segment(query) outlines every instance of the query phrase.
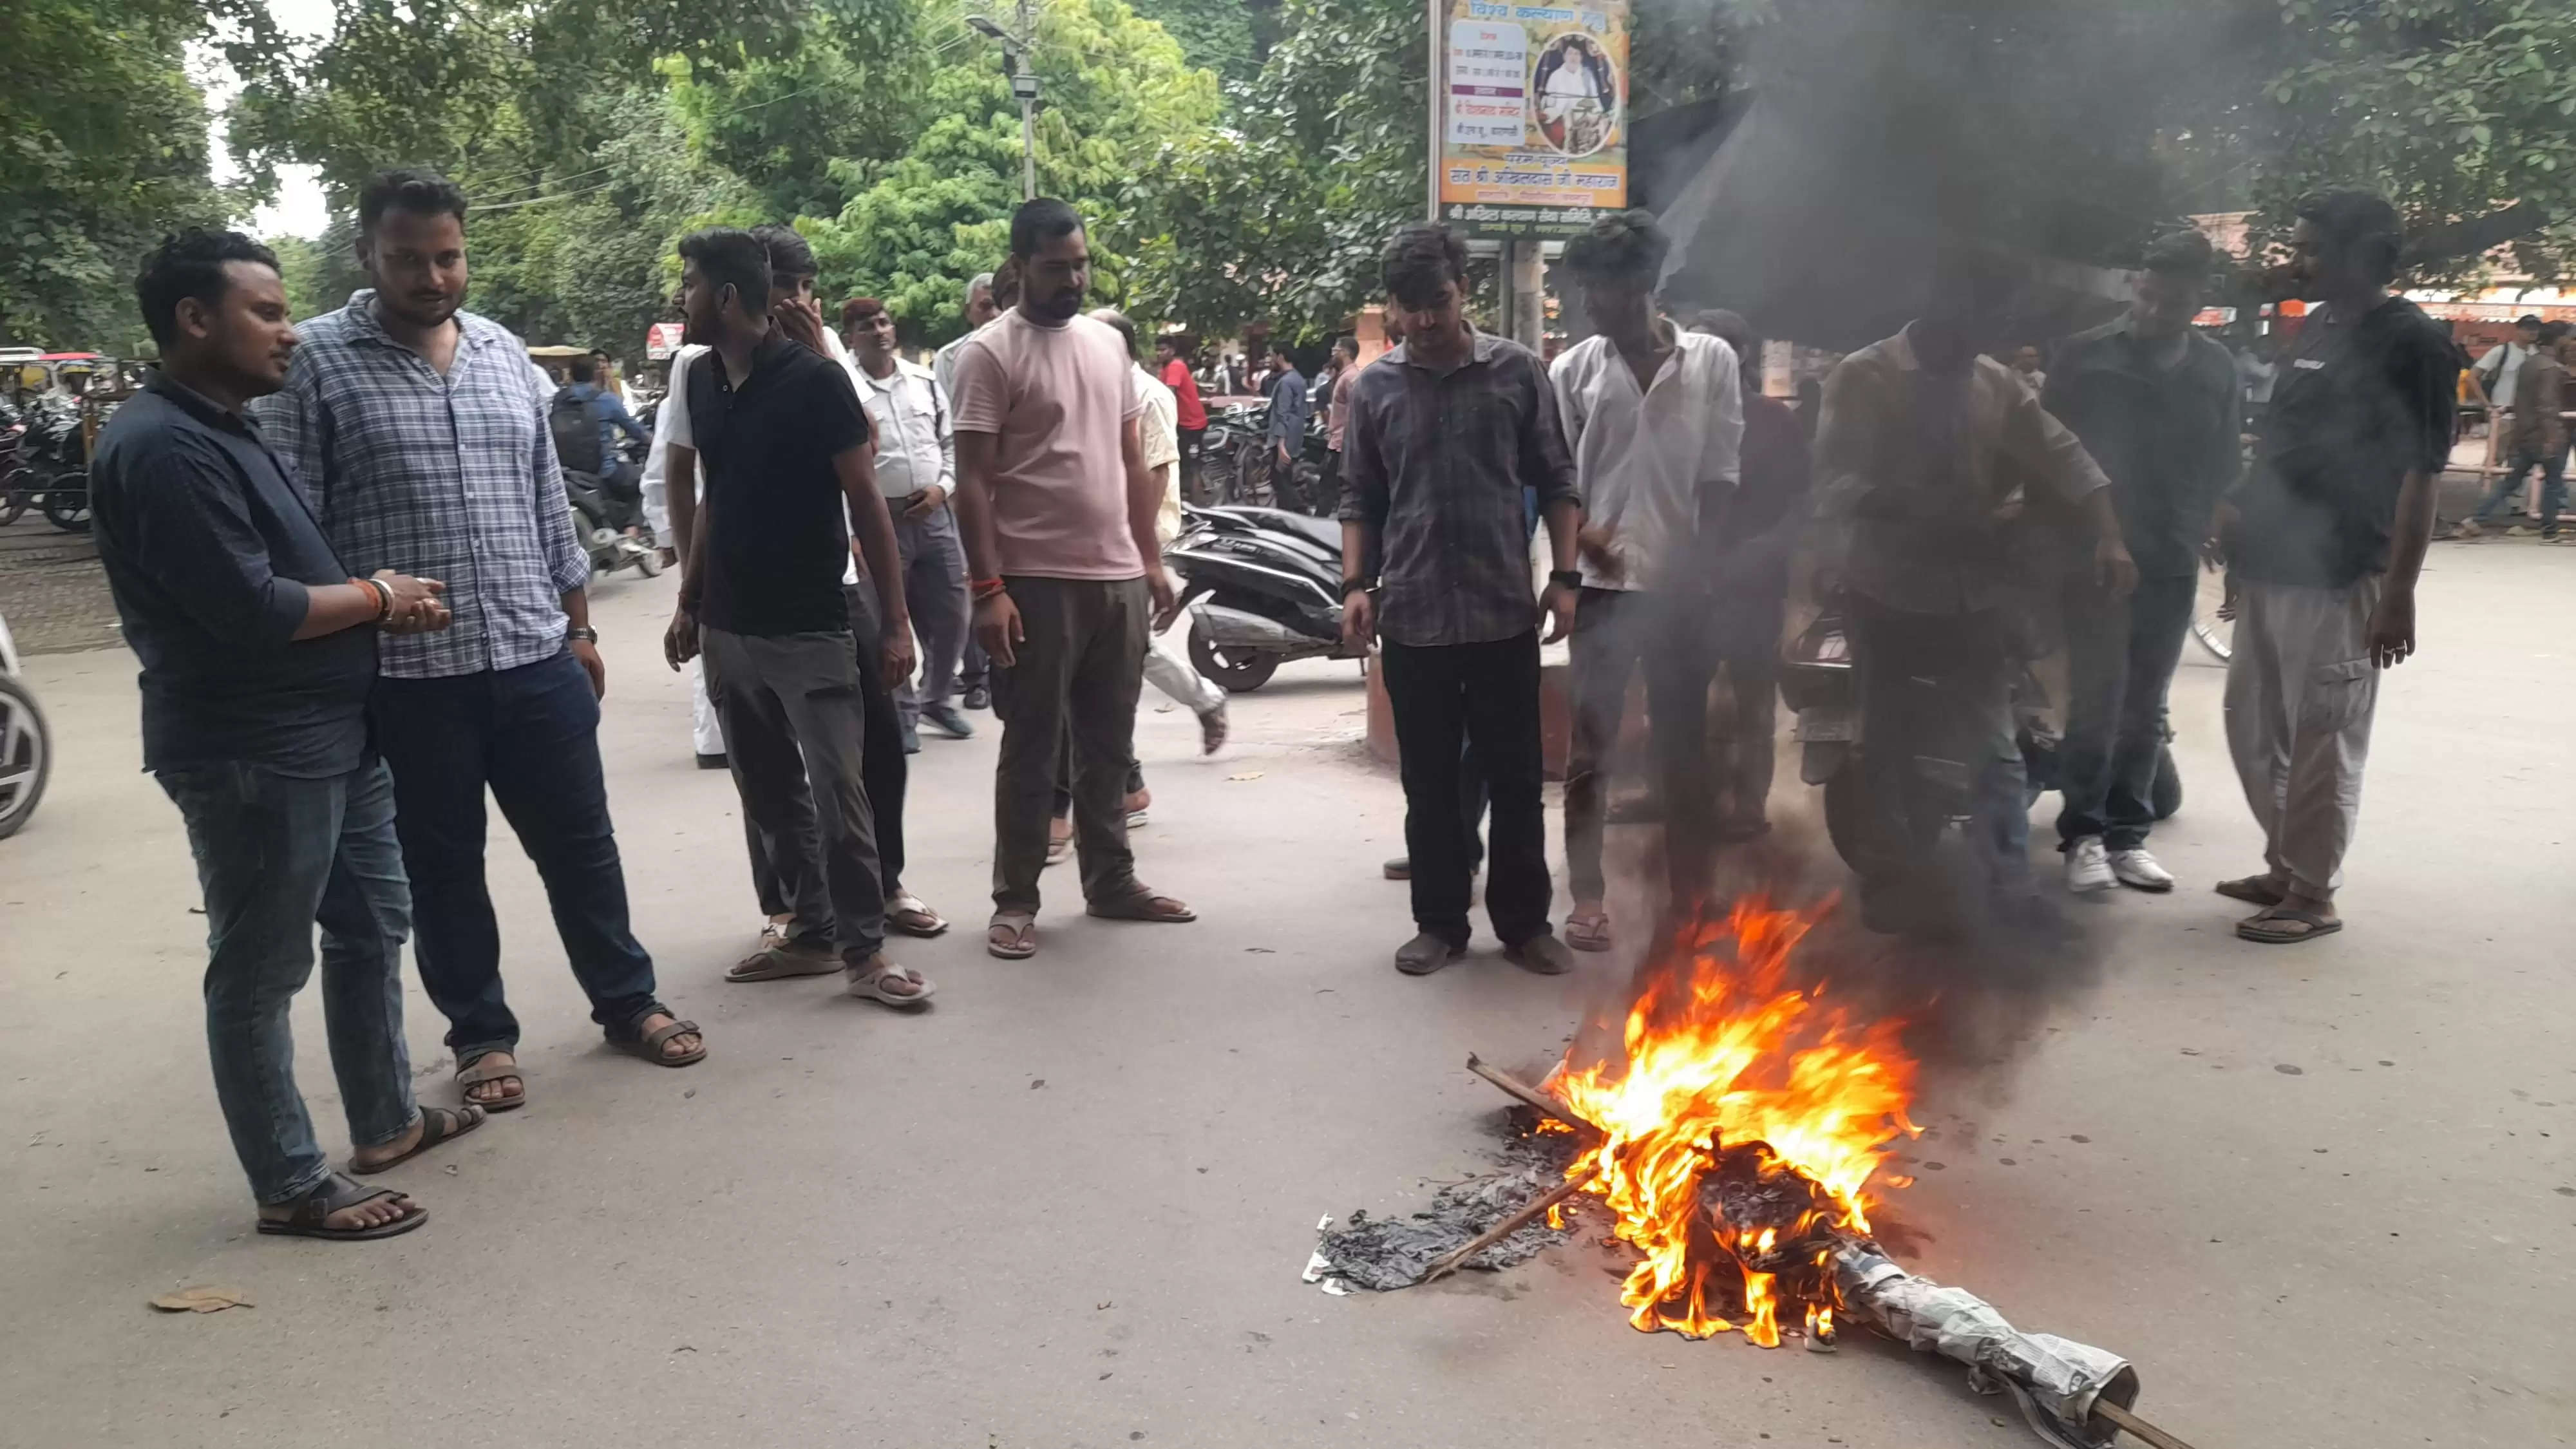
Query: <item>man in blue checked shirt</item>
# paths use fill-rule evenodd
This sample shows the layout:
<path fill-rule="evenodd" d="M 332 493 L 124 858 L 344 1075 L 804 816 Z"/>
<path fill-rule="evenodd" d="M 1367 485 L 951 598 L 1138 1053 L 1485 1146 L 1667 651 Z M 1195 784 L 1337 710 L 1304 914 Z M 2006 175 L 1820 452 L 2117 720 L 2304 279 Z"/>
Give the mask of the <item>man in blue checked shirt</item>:
<path fill-rule="evenodd" d="M 422 171 L 380 173 L 361 194 L 358 255 L 374 286 L 306 325 L 283 389 L 259 406 L 277 451 L 291 459 L 337 553 L 361 574 L 385 567 L 445 580 L 454 623 L 445 633 L 385 638 L 369 712 L 378 747 L 394 774 L 398 832 L 415 902 L 415 953 L 427 996 L 447 1016 L 464 1099 L 495 1111 L 525 1104 L 525 1079 L 514 1055 L 521 1032 L 502 991 L 498 929 L 484 874 L 487 787 L 541 875 L 571 965 L 611 1043 L 664 1066 L 689 1065 L 706 1055 L 699 1031 L 656 999 L 653 962 L 631 933 L 626 890 L 609 815 L 596 733 L 606 674 L 587 615 L 588 559 L 573 535 L 545 405 L 518 337 L 466 310 L 465 195 L 449 181 Z"/>

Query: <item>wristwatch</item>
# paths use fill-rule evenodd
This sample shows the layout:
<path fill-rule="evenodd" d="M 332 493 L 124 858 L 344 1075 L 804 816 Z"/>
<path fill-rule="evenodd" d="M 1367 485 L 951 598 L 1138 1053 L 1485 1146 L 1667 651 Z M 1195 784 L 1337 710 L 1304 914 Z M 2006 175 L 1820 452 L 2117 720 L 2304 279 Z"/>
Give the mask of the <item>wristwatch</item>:
<path fill-rule="evenodd" d="M 585 626 L 574 626 L 567 629 L 567 641 L 576 641 L 597 644 L 600 637 L 596 629 Z"/>
<path fill-rule="evenodd" d="M 1549 575 L 1550 583 L 1572 589 L 1581 589 L 1583 582 L 1580 570 L 1552 570 Z"/>
<path fill-rule="evenodd" d="M 1346 599 L 1352 592 L 1373 592 L 1377 587 L 1378 581 L 1373 577 L 1355 577 L 1343 579 L 1343 595 Z"/>

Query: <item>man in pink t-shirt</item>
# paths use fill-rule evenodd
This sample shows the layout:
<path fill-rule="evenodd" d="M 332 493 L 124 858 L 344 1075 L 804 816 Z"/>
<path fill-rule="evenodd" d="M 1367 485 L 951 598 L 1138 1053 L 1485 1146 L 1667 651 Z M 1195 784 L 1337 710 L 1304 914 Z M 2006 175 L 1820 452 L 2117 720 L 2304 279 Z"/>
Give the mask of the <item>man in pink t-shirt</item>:
<path fill-rule="evenodd" d="M 995 707 L 1004 722 L 996 789 L 995 913 L 988 929 L 988 951 L 1007 960 L 1031 956 L 1061 742 L 1070 737 L 1076 846 L 1089 914 L 1116 919 L 1182 923 L 1196 918 L 1183 903 L 1149 891 L 1136 879 L 1123 806 L 1148 631 L 1168 623 L 1177 606 L 1154 536 L 1162 489 L 1143 461 L 1131 361 L 1117 332 L 1081 314 L 1090 262 L 1081 217 L 1061 200 L 1024 202 L 1012 218 L 1011 251 L 1024 276 L 1020 303 L 966 341 L 957 359 L 953 408 L 959 518 L 964 526 L 977 635 L 994 666 Z"/>

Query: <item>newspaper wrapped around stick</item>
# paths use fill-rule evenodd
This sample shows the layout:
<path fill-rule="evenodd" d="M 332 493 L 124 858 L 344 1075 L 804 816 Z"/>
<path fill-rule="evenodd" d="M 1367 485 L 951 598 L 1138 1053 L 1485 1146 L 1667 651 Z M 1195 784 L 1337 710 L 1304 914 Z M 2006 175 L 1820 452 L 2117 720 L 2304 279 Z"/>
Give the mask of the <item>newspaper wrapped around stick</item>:
<path fill-rule="evenodd" d="M 2139 1389 L 2138 1376 L 2126 1360 L 2104 1350 L 2047 1334 L 2027 1334 L 2015 1329 L 1993 1306 L 1963 1289 L 1945 1286 L 1905 1270 L 1868 1241 L 1844 1240 L 1833 1254 L 1836 1279 L 1847 1311 L 1917 1350 L 1939 1354 L 1969 1366 L 1972 1387 L 1988 1394 L 2009 1387 L 2034 1431 L 2061 1449 L 2105 1449 L 2117 1432 L 2094 1417 L 2095 1405 L 2106 1400 L 2124 1410 L 2134 1405 Z"/>

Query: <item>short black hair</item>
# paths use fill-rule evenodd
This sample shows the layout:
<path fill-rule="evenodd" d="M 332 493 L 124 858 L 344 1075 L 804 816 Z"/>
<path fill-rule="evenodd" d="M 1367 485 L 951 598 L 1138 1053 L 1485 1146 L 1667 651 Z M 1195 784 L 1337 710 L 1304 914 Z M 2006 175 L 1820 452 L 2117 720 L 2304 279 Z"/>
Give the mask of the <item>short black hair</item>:
<path fill-rule="evenodd" d="M 819 275 L 819 265 L 808 242 L 788 224 L 767 223 L 752 228 L 749 234 L 766 250 L 768 270 L 775 274 L 802 277 Z"/>
<path fill-rule="evenodd" d="M 590 356 L 596 359 L 607 361 L 613 360 L 611 355 L 605 348 L 595 347 L 590 351 Z"/>
<path fill-rule="evenodd" d="M 166 348 L 176 336 L 176 307 L 182 299 L 193 298 L 210 307 L 217 304 L 230 285 L 225 264 L 235 261 L 255 262 L 276 270 L 279 265 L 274 252 L 241 233 L 192 227 L 168 237 L 146 256 L 136 276 L 135 289 L 143 320 L 155 342 Z"/>
<path fill-rule="evenodd" d="M 2544 319 L 2537 314 L 2526 314 L 2516 319 L 2515 324 L 2516 328 L 2523 327 L 2543 328 L 2546 324 Z"/>
<path fill-rule="evenodd" d="M 1082 217 L 1070 204 L 1054 198 L 1040 197 L 1023 202 L 1013 214 L 1010 231 L 1010 252 L 1014 258 L 1032 258 L 1039 248 L 1047 242 L 1083 229 Z"/>
<path fill-rule="evenodd" d="M 568 371 L 572 381 L 578 383 L 590 383 L 595 381 L 597 376 L 597 365 L 591 356 L 584 353 L 569 360 Z"/>
<path fill-rule="evenodd" d="M 1359 345 L 1356 336 L 1345 334 L 1336 338 L 1332 345 L 1333 351 L 1355 358 L 1359 355 Z"/>
<path fill-rule="evenodd" d="M 2403 224 L 2395 207 L 2382 195 L 2368 190 L 2352 189 L 2316 193 L 2299 202 L 2294 215 L 2313 224 L 2328 250 L 2353 256 L 2374 283 L 2384 284 L 2395 277 L 2403 247 Z"/>
<path fill-rule="evenodd" d="M 1566 242 L 1562 261 L 1579 281 L 1640 284 L 1650 287 L 1657 281 L 1670 246 L 1670 238 L 1660 229 L 1653 212 L 1640 208 L 1605 213 L 1596 218 L 1588 230 Z"/>
<path fill-rule="evenodd" d="M 2174 231 L 2149 243 L 2142 260 L 2143 270 L 2178 279 L 2206 282 L 2215 254 L 2215 248 L 2205 234 L 2196 229 Z"/>
<path fill-rule="evenodd" d="M 387 211 L 401 211 L 424 217 L 446 214 L 455 216 L 462 228 L 469 208 L 464 190 L 443 176 L 425 169 L 397 168 L 381 171 L 371 178 L 360 194 L 359 211 L 362 232 L 371 233 Z"/>
<path fill-rule="evenodd" d="M 753 233 L 734 228 L 712 228 L 694 233 L 680 241 L 678 252 L 685 262 L 694 262 L 705 279 L 716 286 L 733 285 L 745 310 L 755 315 L 768 311 L 772 268 L 769 253 Z"/>
<path fill-rule="evenodd" d="M 2539 340 L 2546 344 L 2555 344 L 2563 340 L 2570 332 L 2570 324 L 2562 321 L 2550 321 L 2542 323 L 2539 329 Z"/>
<path fill-rule="evenodd" d="M 1416 224 L 1399 229 L 1388 242 L 1382 258 L 1381 278 L 1386 291 L 1398 301 L 1410 305 L 1426 305 L 1444 282 L 1454 281 L 1464 288 L 1466 271 L 1466 251 L 1463 241 L 1442 225 Z"/>

